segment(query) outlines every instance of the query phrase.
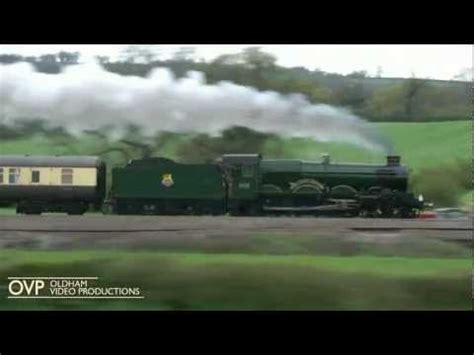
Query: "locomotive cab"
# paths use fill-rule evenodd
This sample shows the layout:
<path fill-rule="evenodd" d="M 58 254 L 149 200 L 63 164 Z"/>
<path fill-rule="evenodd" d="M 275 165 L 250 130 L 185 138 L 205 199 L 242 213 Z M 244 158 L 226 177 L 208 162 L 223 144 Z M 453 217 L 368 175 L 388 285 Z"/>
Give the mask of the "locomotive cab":
<path fill-rule="evenodd" d="M 231 215 L 253 215 L 259 213 L 258 198 L 258 193 L 260 182 L 259 171 L 260 167 L 261 155 L 257 154 L 228 154 L 222 156 L 221 165 L 227 182 L 228 196 L 228 210 Z"/>

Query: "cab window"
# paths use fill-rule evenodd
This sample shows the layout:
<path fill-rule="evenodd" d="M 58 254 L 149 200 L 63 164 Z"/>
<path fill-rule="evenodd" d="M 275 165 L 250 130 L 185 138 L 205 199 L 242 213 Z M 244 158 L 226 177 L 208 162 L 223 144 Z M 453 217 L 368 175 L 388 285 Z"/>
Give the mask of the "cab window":
<path fill-rule="evenodd" d="M 69 168 L 64 168 L 62 169 L 61 170 L 61 184 L 70 185 L 73 183 L 73 169 Z"/>
<path fill-rule="evenodd" d="M 20 173 L 20 169 L 16 168 L 10 168 L 9 171 L 9 184 L 18 184 L 19 182 Z"/>
<path fill-rule="evenodd" d="M 242 171 L 242 177 L 244 177 L 248 178 L 253 177 L 254 173 L 254 167 L 251 165 L 243 165 L 242 168 L 241 173 Z"/>

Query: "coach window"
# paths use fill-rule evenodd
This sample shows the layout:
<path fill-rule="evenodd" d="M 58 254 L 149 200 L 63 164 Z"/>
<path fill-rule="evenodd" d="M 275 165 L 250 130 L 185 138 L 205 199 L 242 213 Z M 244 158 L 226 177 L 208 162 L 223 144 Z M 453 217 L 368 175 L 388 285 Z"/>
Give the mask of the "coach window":
<path fill-rule="evenodd" d="M 9 184 L 17 184 L 19 181 L 20 173 L 20 169 L 16 168 L 10 168 L 9 171 Z"/>
<path fill-rule="evenodd" d="M 64 184 L 72 184 L 73 182 L 73 169 L 69 168 L 65 168 L 61 170 L 61 183 Z"/>
<path fill-rule="evenodd" d="M 32 171 L 32 175 L 31 179 L 32 183 L 39 183 L 40 181 L 40 171 L 36 170 L 34 170 Z"/>
<path fill-rule="evenodd" d="M 0 168 L 0 184 L 3 184 L 4 179 L 3 176 L 3 168 Z"/>

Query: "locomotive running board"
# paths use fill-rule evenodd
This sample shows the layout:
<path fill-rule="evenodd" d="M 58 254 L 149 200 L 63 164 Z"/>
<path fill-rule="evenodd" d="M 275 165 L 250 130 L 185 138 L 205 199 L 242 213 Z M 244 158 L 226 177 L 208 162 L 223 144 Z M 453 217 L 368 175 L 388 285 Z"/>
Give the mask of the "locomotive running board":
<path fill-rule="evenodd" d="M 346 206 L 338 204 L 333 205 L 315 206 L 292 207 L 274 207 L 264 206 L 262 207 L 263 211 L 288 212 L 292 211 L 296 212 L 317 211 L 335 211 L 354 210 L 357 206 Z"/>

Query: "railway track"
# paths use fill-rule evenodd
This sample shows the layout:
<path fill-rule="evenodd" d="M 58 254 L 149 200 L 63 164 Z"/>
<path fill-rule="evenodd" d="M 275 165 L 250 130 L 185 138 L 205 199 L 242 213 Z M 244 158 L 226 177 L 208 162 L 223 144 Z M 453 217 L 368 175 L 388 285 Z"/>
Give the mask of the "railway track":
<path fill-rule="evenodd" d="M 91 248 L 160 249 L 178 245 L 185 246 L 199 245 L 203 248 L 222 245 L 244 245 L 251 236 L 262 235 L 270 236 L 279 235 L 288 238 L 298 235 L 303 235 L 314 239 L 327 238 L 340 240 L 385 243 L 393 243 L 404 240 L 409 243 L 415 239 L 437 240 L 457 243 L 468 246 L 472 243 L 472 220 L 405 220 L 383 219 L 341 218 L 314 218 L 300 217 L 296 218 L 276 217 L 235 217 L 133 216 L 73 216 L 48 215 L 44 216 L 0 216 L 0 248 L 57 249 Z"/>
<path fill-rule="evenodd" d="M 206 230 L 218 228 L 259 229 L 348 229 L 356 231 L 377 231 L 426 230 L 441 231 L 445 230 L 460 231 L 473 231 L 473 219 L 453 220 L 427 220 L 405 219 L 374 219 L 352 218 L 322 218 L 300 217 L 296 218 L 286 217 L 218 217 L 202 216 L 198 217 L 180 216 L 85 216 L 78 217 L 66 216 L 2 216 L 0 220 L 0 232 L 13 231 L 48 232 L 58 232 L 62 231 L 73 232 L 132 232 L 192 230 Z"/>

